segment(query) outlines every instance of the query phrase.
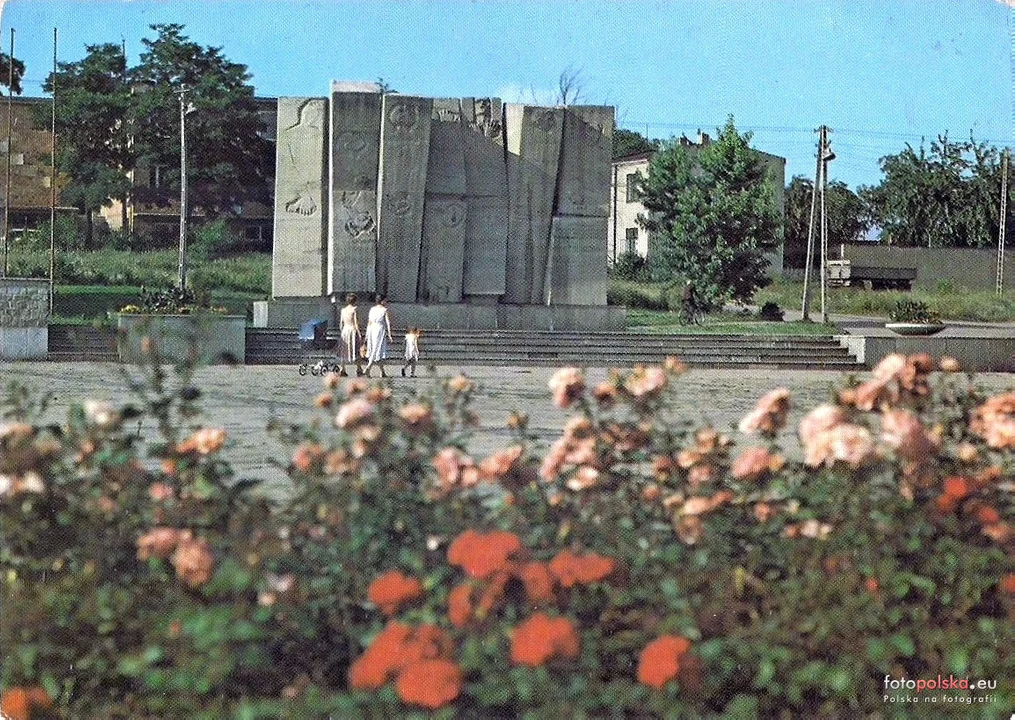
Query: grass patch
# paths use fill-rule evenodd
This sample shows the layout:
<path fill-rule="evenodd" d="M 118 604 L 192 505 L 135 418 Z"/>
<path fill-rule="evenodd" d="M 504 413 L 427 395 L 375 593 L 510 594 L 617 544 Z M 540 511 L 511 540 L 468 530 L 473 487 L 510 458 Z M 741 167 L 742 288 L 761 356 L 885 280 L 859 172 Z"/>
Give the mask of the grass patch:
<path fill-rule="evenodd" d="M 634 309 L 627 312 L 627 329 L 664 334 L 736 335 L 759 336 L 824 336 L 838 334 L 839 330 L 836 325 L 797 321 L 793 322 L 775 322 L 753 321 L 737 313 L 724 313 L 708 316 L 703 324 L 699 325 L 680 324 L 680 315 L 676 312 L 644 310 Z"/>
<path fill-rule="evenodd" d="M 109 312 L 118 312 L 123 306 L 138 302 L 141 288 L 137 286 L 111 286 L 93 285 L 89 286 L 59 285 L 55 287 L 54 300 L 54 323 L 59 324 L 86 325 L 105 321 Z M 263 294 L 228 290 L 213 290 L 210 294 L 212 305 L 225 307 L 230 314 L 251 316 L 251 303 L 255 300 L 265 299 Z"/>
<path fill-rule="evenodd" d="M 172 250 L 141 252 L 122 250 L 102 249 L 90 251 L 59 251 L 56 258 L 56 281 L 58 285 L 147 287 L 172 287 L 178 278 L 178 253 Z M 267 253 L 246 253 L 235 256 L 205 260 L 195 257 L 189 258 L 189 281 L 197 291 L 231 291 L 257 294 L 264 298 L 271 292 L 271 255 Z M 22 248 L 12 248 L 10 257 L 11 275 L 19 277 L 47 278 L 49 274 L 49 252 Z"/>
<path fill-rule="evenodd" d="M 973 290 L 949 286 L 934 289 L 921 289 L 907 292 L 884 290 L 874 291 L 859 287 L 828 287 L 826 298 L 830 313 L 888 318 L 900 299 L 907 298 L 924 302 L 944 319 L 986 322 L 1006 322 L 1015 320 L 1015 293 L 1009 291 L 998 298 L 993 291 Z M 754 303 L 760 305 L 767 301 L 776 302 L 782 308 L 800 309 L 802 301 L 803 282 L 778 281 L 757 292 Z M 820 285 L 812 285 L 811 308 L 820 308 Z"/>
<path fill-rule="evenodd" d="M 630 309 L 637 308 L 652 310 L 665 310 L 670 309 L 665 284 L 659 283 L 638 282 L 615 279 L 611 279 L 608 286 L 607 301 L 609 305 L 625 306 Z"/>

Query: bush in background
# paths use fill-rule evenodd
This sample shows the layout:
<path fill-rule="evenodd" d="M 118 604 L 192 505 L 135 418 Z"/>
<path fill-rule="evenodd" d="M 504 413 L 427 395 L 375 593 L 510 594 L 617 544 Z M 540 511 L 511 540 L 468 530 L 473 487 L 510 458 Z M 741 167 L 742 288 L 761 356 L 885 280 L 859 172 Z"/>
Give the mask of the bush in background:
<path fill-rule="evenodd" d="M 60 251 L 56 257 L 56 282 L 61 285 L 85 285 L 171 287 L 176 283 L 178 272 L 178 253 L 174 251 L 142 252 L 106 249 L 94 251 Z M 196 258 L 190 266 L 189 281 L 199 290 L 221 290 L 254 293 L 267 298 L 271 285 L 271 254 L 250 253 L 238 256 L 207 260 Z M 15 276 L 46 278 L 49 274 L 48 252 L 16 250 L 11 253 L 11 274 Z"/>
<path fill-rule="evenodd" d="M 635 251 L 621 253 L 609 269 L 611 278 L 634 282 L 649 282 L 652 278 L 651 268 L 647 260 Z"/>

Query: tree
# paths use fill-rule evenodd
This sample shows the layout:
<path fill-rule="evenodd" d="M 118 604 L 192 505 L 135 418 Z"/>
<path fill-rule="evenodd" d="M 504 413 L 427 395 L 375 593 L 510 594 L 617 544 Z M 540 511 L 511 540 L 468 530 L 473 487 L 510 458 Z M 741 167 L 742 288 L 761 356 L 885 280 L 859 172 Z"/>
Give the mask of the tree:
<path fill-rule="evenodd" d="M 582 69 L 568 65 L 560 74 L 558 78 L 558 84 L 556 98 L 556 104 L 565 107 L 577 104 L 584 99 L 586 82 L 582 74 Z"/>
<path fill-rule="evenodd" d="M 660 140 L 649 139 L 637 132 L 621 128 L 616 128 L 613 135 L 613 147 L 612 154 L 614 160 L 634 154 L 644 152 L 656 151 L 660 146 Z"/>
<path fill-rule="evenodd" d="M 878 186 L 861 188 L 860 195 L 867 204 L 873 220 L 883 228 L 883 236 L 889 243 L 905 246 L 940 247 L 988 247 L 996 244 L 1001 182 L 999 153 L 995 148 L 973 139 L 963 142 L 953 142 L 946 134 L 931 143 L 929 153 L 922 143 L 917 150 L 908 144 L 902 152 L 881 158 L 882 180 Z"/>
<path fill-rule="evenodd" d="M 246 200 L 268 200 L 268 180 L 273 172 L 274 157 L 270 143 L 262 135 L 261 121 L 246 66 L 225 59 L 221 48 L 200 46 L 183 35 L 183 26 L 178 24 L 151 25 L 158 37 L 142 40 L 145 47 L 140 64 L 129 73 L 135 94 L 131 115 L 138 162 L 167 169 L 165 177 L 170 187 L 179 186 L 180 150 L 179 89 L 187 88 L 186 100 L 196 111 L 187 118 L 188 180 L 194 190 L 191 204 L 212 216 L 230 212 L 234 206 Z"/>
<path fill-rule="evenodd" d="M 764 251 L 774 248 L 778 240 L 779 215 L 773 187 L 764 160 L 750 146 L 751 134 L 738 134 L 732 115 L 713 141 L 700 149 L 684 147 L 672 139 L 651 160 L 648 177 L 641 183 L 640 196 L 648 214 L 639 216 L 639 223 L 654 234 L 654 262 L 662 272 L 690 279 L 703 310 L 716 310 L 730 300 L 747 303 L 757 289 L 768 284 Z"/>
<path fill-rule="evenodd" d="M 871 225 L 864 201 L 842 181 L 829 181 L 826 194 L 826 208 L 829 247 L 858 241 Z M 806 262 L 806 253 L 813 187 L 813 181 L 802 176 L 794 176 L 786 187 L 785 196 L 785 228 L 784 263 L 786 267 L 803 268 Z M 819 239 L 820 211 L 816 209 L 815 215 L 813 268 L 820 266 Z"/>
<path fill-rule="evenodd" d="M 57 163 L 61 171 L 69 175 L 70 183 L 62 192 L 63 201 L 77 206 L 87 219 L 85 246 L 90 246 L 92 239 L 92 213 L 116 198 L 121 200 L 124 214 L 131 183 L 126 173 L 134 168 L 134 155 L 127 118 L 131 102 L 124 55 L 120 46 L 109 44 L 87 46 L 85 58 L 75 63 L 59 63 L 55 78 L 52 71 L 44 82 L 44 91 L 52 93 L 54 78 L 59 95 L 56 105 L 56 124 L 59 139 Z M 46 107 L 45 112 L 47 124 L 49 111 Z"/>
<path fill-rule="evenodd" d="M 24 73 L 25 68 L 24 63 L 16 58 L 13 61 L 13 77 L 11 74 L 12 69 L 11 64 L 11 56 L 0 52 L 0 86 L 9 87 L 10 92 L 20 95 L 22 91 L 21 83 Z"/>

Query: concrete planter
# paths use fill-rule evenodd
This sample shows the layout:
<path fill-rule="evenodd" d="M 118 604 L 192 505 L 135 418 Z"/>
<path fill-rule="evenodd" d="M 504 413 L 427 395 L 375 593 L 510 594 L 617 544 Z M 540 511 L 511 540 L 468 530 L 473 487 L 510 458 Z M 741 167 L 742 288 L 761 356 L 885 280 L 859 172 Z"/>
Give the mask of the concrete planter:
<path fill-rule="evenodd" d="M 900 335 L 909 336 L 928 336 L 936 334 L 947 328 L 944 324 L 936 323 L 919 323 L 897 322 L 890 322 L 885 325 L 886 328 Z"/>
<path fill-rule="evenodd" d="M 220 364 L 231 361 L 240 363 L 244 362 L 246 321 L 244 316 L 207 313 L 178 315 L 127 314 L 122 313 L 117 316 L 118 337 L 116 341 L 120 362 L 138 363 L 143 360 L 142 345 L 145 338 L 149 338 L 164 363 L 177 363 L 187 360 L 193 350 L 197 355 L 197 361 L 202 364 Z"/>

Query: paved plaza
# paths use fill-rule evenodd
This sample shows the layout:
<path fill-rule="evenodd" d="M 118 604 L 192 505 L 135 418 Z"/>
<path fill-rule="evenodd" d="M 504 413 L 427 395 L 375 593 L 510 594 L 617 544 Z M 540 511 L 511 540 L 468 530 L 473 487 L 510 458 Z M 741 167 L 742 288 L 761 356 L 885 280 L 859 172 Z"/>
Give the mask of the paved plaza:
<path fill-rule="evenodd" d="M 226 454 L 240 477 L 261 477 L 269 488 L 284 488 L 284 475 L 271 461 L 286 463 L 288 458 L 283 446 L 265 431 L 270 418 L 302 423 L 315 415 L 311 399 L 322 390 L 321 378 L 301 374 L 295 366 L 208 367 L 199 371 L 196 384 L 203 390 L 204 425 L 225 427 L 230 439 Z M 792 390 L 794 406 L 791 423 L 805 410 L 829 398 L 832 390 L 845 376 L 836 371 L 748 370 L 694 370 L 687 371 L 678 381 L 678 416 L 699 423 L 709 422 L 722 429 L 736 423 L 765 391 L 782 385 Z M 569 414 L 552 406 L 546 383 L 555 369 L 531 367 L 466 367 L 460 369 L 480 385 L 474 406 L 481 423 L 470 450 L 480 456 L 507 443 L 508 433 L 504 424 L 511 410 L 528 413 L 532 431 L 548 444 L 559 434 Z M 120 365 L 109 363 L 82 363 L 29 362 L 8 364 L 0 370 L 0 388 L 15 380 L 53 395 L 48 420 L 62 420 L 69 404 L 90 398 L 122 403 L 130 400 Z M 431 391 L 438 380 L 456 374 L 459 368 L 441 367 L 434 373 L 421 366 L 418 378 L 389 378 L 397 398 Z M 976 382 L 992 392 L 1015 389 L 1015 374 L 981 374 Z M 606 369 L 589 369 L 590 383 L 605 379 Z M 148 435 L 152 428 L 143 426 L 141 431 Z"/>

